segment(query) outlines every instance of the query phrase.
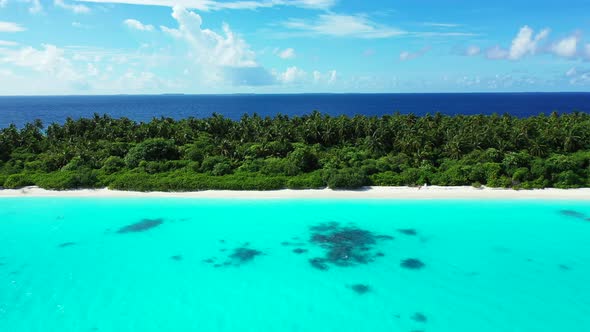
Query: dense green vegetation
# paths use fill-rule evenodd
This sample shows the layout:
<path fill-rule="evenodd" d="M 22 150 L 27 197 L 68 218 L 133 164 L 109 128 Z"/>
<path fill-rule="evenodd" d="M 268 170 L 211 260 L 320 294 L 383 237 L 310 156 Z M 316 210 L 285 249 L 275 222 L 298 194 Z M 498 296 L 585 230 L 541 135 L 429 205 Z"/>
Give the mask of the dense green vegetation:
<path fill-rule="evenodd" d="M 13 126 L 0 130 L 0 187 L 12 188 L 34 185 L 50 189 L 109 187 L 115 189 L 150 191 L 154 190 L 179 191 L 212 189 L 265 190 L 284 188 L 356 188 L 368 185 L 391 186 L 431 184 L 436 185 L 484 185 L 494 187 L 535 188 L 551 187 L 568 188 L 590 186 L 590 115 L 582 113 L 541 115 L 528 118 L 519 118 L 507 115 L 447 116 L 438 114 L 421 117 L 397 114 L 380 117 L 332 117 L 316 112 L 300 117 L 277 116 L 273 119 L 246 115 L 236 122 L 218 115 L 203 119 L 192 118 L 176 121 L 169 118 L 154 119 L 148 123 L 137 123 L 125 118 L 119 119 L 96 115 L 91 119 L 67 120 L 63 125 L 52 124 L 45 128 L 39 120 L 20 129 Z"/>

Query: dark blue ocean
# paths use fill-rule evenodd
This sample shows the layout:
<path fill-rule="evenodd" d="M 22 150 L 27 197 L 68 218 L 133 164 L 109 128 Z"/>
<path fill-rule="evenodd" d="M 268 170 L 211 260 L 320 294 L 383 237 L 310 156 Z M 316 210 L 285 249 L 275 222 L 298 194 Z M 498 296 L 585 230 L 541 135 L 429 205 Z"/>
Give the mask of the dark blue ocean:
<path fill-rule="evenodd" d="M 13 123 L 19 127 L 35 119 L 41 119 L 45 125 L 54 122 L 62 123 L 67 117 L 78 118 L 91 116 L 95 113 L 128 118 L 139 121 L 148 121 L 154 117 L 171 117 L 177 119 L 189 117 L 206 117 L 215 112 L 233 119 L 238 119 L 244 114 L 257 113 L 262 116 L 273 116 L 279 113 L 290 116 L 306 114 L 316 110 L 333 115 L 352 115 L 359 114 L 380 116 L 397 112 L 421 115 L 438 112 L 445 114 L 479 114 L 506 113 L 522 117 L 543 113 L 548 114 L 554 111 L 562 113 L 576 111 L 590 112 L 590 93 L 515 93 L 475 94 L 309 94 L 287 95 L 148 95 L 132 96 L 128 95 L 106 96 L 47 96 L 25 97 L 0 97 L 0 128 Z"/>

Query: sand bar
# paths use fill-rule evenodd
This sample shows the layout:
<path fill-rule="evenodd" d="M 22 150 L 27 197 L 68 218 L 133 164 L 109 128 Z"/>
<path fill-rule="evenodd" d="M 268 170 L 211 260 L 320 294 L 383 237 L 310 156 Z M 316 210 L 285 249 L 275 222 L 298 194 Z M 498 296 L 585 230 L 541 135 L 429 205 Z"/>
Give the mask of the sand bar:
<path fill-rule="evenodd" d="M 576 189 L 553 189 L 521 190 L 465 187 L 447 187 L 430 186 L 421 188 L 413 187 L 368 187 L 361 190 L 333 190 L 329 189 L 311 190 L 244 191 L 233 191 L 211 190 L 195 192 L 143 192 L 119 191 L 106 189 L 89 189 L 58 191 L 45 190 L 37 187 L 28 187 L 20 189 L 8 189 L 0 190 L 0 198 L 17 197 L 58 197 L 119 198 L 137 198 L 146 197 L 159 198 L 232 199 L 473 199 L 477 200 L 486 199 L 522 199 L 569 200 L 590 200 L 590 188 Z"/>

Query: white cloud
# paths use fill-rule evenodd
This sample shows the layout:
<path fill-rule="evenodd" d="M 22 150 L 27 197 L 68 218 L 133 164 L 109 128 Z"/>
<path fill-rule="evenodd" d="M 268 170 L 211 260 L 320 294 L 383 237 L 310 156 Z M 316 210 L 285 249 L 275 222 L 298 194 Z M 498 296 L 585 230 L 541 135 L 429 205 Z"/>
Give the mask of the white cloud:
<path fill-rule="evenodd" d="M 495 46 L 486 50 L 486 57 L 489 59 L 503 59 L 518 60 L 528 55 L 533 55 L 537 54 L 541 42 L 548 37 L 550 30 L 545 28 L 535 35 L 533 29 L 526 25 L 519 30 L 516 36 L 512 41 L 511 46 L 508 50 L 504 49 L 499 46 Z"/>
<path fill-rule="evenodd" d="M 189 11 L 181 7 L 174 7 L 172 16 L 178 23 L 177 29 L 162 26 L 161 30 L 174 38 L 185 43 L 190 50 L 188 56 L 193 65 L 199 67 L 202 73 L 202 80 L 215 82 L 224 80 L 234 85 L 264 85 L 274 83 L 274 78 L 256 62 L 255 53 L 243 39 L 232 31 L 228 24 L 223 24 L 223 35 L 202 27 L 203 23 L 201 16 L 194 12 Z"/>
<path fill-rule="evenodd" d="M 486 58 L 494 60 L 502 59 L 506 59 L 508 57 L 509 53 L 508 51 L 498 46 L 493 47 L 486 50 Z"/>
<path fill-rule="evenodd" d="M 328 75 L 328 83 L 331 84 L 335 82 L 337 78 L 337 71 L 335 70 L 331 70 Z"/>
<path fill-rule="evenodd" d="M 228 9 L 243 10 L 252 10 L 262 8 L 268 8 L 278 6 L 290 6 L 313 9 L 328 9 L 335 5 L 337 0 L 261 0 L 257 1 L 253 0 L 222 1 L 206 0 L 177 0 L 173 1 L 169 0 L 77 0 L 82 2 L 105 3 L 117 3 L 139 5 L 162 6 L 169 7 L 180 6 L 184 8 L 194 9 L 204 11 L 211 11 Z"/>
<path fill-rule="evenodd" d="M 3 51 L 0 55 L 0 63 L 4 63 L 16 66 L 28 68 L 32 70 L 50 75 L 58 79 L 69 81 L 76 81 L 82 78 L 75 72 L 70 61 L 64 55 L 64 50 L 49 44 L 45 44 L 42 49 L 36 49 L 32 47 L 26 47 L 16 50 Z"/>
<path fill-rule="evenodd" d="M 296 54 L 294 49 L 292 48 L 287 48 L 287 49 L 280 51 L 279 51 L 277 55 L 282 59 L 292 59 L 296 57 Z"/>
<path fill-rule="evenodd" d="M 311 83 L 317 85 L 326 85 L 333 84 L 337 79 L 337 71 L 333 70 L 323 73 L 317 70 L 315 70 L 310 74 L 304 70 L 294 66 L 288 68 L 283 72 L 273 72 L 277 82 L 286 85 L 302 85 Z"/>
<path fill-rule="evenodd" d="M 43 8 L 40 2 L 40 0 L 18 0 L 18 2 L 29 4 L 29 8 L 28 9 L 30 13 L 35 14 L 39 13 L 43 11 Z M 8 4 L 8 0 L 0 0 L 0 8 L 4 7 Z"/>
<path fill-rule="evenodd" d="M 291 84 L 303 81 L 307 78 L 307 73 L 304 71 L 294 66 L 293 67 L 289 67 L 285 72 L 281 73 L 280 72 L 277 76 L 278 81 L 287 84 Z"/>
<path fill-rule="evenodd" d="M 584 57 L 589 60 L 590 60 L 590 44 L 586 44 L 585 46 L 584 53 Z"/>
<path fill-rule="evenodd" d="M 427 53 L 430 49 L 430 47 L 425 47 L 415 52 L 404 51 L 400 53 L 399 58 L 402 61 L 406 61 L 415 59 L 422 56 Z"/>
<path fill-rule="evenodd" d="M 473 46 L 474 45 L 467 47 L 468 48 L 464 51 L 464 55 L 469 56 L 476 56 L 480 54 L 481 52 L 481 48 L 477 46 Z"/>
<path fill-rule="evenodd" d="M 227 24 L 223 25 L 224 36 L 217 33 L 211 30 L 202 28 L 203 22 L 201 16 L 194 12 L 188 11 L 181 7 L 174 7 L 172 17 L 177 21 L 179 25 L 178 29 L 162 27 L 163 31 L 178 39 L 184 40 L 187 44 L 191 46 L 195 54 L 196 60 L 202 64 L 235 67 L 256 67 L 255 54 L 246 42 L 234 33 Z"/>
<path fill-rule="evenodd" d="M 85 14 L 90 13 L 90 8 L 84 5 L 80 4 L 72 4 L 66 3 L 62 0 L 54 0 L 54 5 L 56 6 L 64 9 L 69 10 L 77 14 Z"/>
<path fill-rule="evenodd" d="M 92 63 L 88 63 L 87 66 L 87 72 L 88 76 L 98 76 L 100 72 L 98 68 L 93 64 Z"/>
<path fill-rule="evenodd" d="M 16 23 L 10 22 L 0 21 L 0 32 L 18 32 L 25 31 L 26 29 L 20 25 Z"/>
<path fill-rule="evenodd" d="M 126 19 L 123 23 L 129 28 L 141 31 L 153 31 L 155 26 L 151 25 L 146 25 L 137 20 L 133 19 Z"/>
<path fill-rule="evenodd" d="M 576 56 L 577 52 L 577 47 L 579 40 L 579 36 L 573 35 L 575 36 L 570 36 L 560 40 L 553 44 L 550 49 L 552 53 L 558 56 L 565 57 L 572 57 Z"/>
<path fill-rule="evenodd" d="M 0 47 L 13 46 L 19 45 L 18 44 L 18 43 L 13 41 L 0 40 Z"/>
<path fill-rule="evenodd" d="M 337 71 L 335 70 L 331 70 L 326 73 L 321 73 L 321 72 L 317 70 L 313 72 L 313 83 L 316 84 L 321 84 L 323 83 L 330 84 L 334 83 L 337 79 Z"/>
<path fill-rule="evenodd" d="M 24 0 L 24 2 L 27 2 L 31 4 L 29 8 L 29 12 L 33 14 L 41 13 L 43 11 L 43 7 L 40 2 L 40 0 Z"/>
<path fill-rule="evenodd" d="M 590 83 L 590 71 L 578 70 L 577 68 L 573 68 L 566 72 L 566 76 L 569 80 L 569 84 L 572 85 L 589 85 Z"/>
<path fill-rule="evenodd" d="M 568 70 L 565 74 L 567 77 L 571 77 L 576 75 L 577 73 L 577 69 L 574 67 L 572 67 L 572 68 Z"/>
<path fill-rule="evenodd" d="M 312 72 L 313 76 L 314 83 L 318 83 L 321 80 L 322 76 L 321 72 L 320 72 L 316 70 Z"/>
<path fill-rule="evenodd" d="M 342 15 L 330 13 L 320 15 L 314 20 L 291 19 L 281 24 L 288 28 L 301 31 L 307 34 L 341 37 L 349 37 L 373 39 L 380 38 L 387 38 L 406 34 L 407 32 L 388 26 L 378 24 L 372 21 L 366 15 Z"/>
<path fill-rule="evenodd" d="M 544 29 L 534 36 L 534 30 L 527 26 L 522 27 L 517 35 L 512 42 L 512 44 L 508 54 L 508 58 L 512 60 L 517 60 L 527 55 L 534 55 L 537 51 L 538 46 L 539 42 L 546 38 L 549 34 L 549 29 Z"/>

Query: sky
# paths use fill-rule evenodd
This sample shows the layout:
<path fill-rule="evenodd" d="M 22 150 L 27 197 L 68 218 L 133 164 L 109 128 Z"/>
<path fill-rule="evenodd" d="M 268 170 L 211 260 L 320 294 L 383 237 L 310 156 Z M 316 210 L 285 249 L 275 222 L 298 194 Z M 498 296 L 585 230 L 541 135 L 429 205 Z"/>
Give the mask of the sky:
<path fill-rule="evenodd" d="M 370 0 L 0 0 L 0 95 L 141 94 L 179 93 L 196 94 L 255 93 L 366 93 L 590 91 L 590 1 L 586 0 L 511 0 Z"/>

